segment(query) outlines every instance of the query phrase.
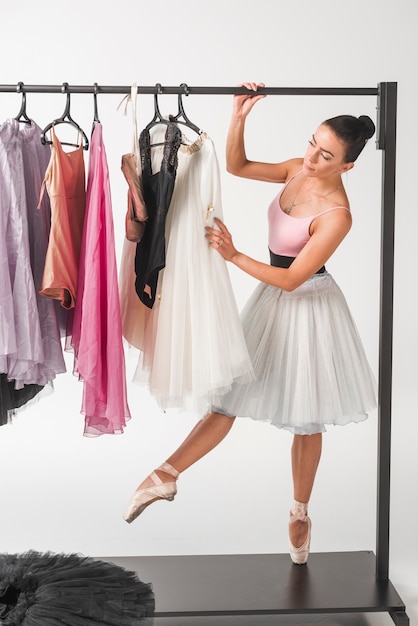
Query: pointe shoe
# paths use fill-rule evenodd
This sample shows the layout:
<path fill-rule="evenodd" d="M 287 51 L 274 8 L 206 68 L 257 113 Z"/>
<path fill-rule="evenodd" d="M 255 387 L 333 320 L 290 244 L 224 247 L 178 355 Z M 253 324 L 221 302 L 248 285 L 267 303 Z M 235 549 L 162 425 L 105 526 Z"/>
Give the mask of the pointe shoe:
<path fill-rule="evenodd" d="M 127 508 L 123 517 L 127 523 L 133 522 L 149 505 L 158 500 L 164 499 L 169 501 L 173 500 L 177 492 L 177 486 L 175 480 L 179 477 L 179 472 L 168 463 L 164 463 L 156 469 L 169 474 L 173 476 L 175 482 L 163 482 L 155 471 L 151 473 L 150 477 L 154 484 L 145 488 L 136 490 Z"/>
<path fill-rule="evenodd" d="M 307 503 L 303 503 L 295 501 L 291 511 L 291 515 L 289 523 L 290 524 L 298 520 L 307 523 L 308 530 L 306 538 L 302 545 L 298 547 L 295 547 L 289 538 L 289 542 L 290 556 L 293 563 L 300 565 L 306 564 L 308 559 L 310 547 L 311 533 L 311 521 L 307 514 Z"/>

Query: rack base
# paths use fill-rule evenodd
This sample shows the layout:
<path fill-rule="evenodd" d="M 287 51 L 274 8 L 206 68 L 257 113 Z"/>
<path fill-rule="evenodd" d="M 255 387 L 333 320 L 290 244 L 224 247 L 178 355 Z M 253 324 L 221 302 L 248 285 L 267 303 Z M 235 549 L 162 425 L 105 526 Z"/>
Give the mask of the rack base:
<path fill-rule="evenodd" d="M 221 620 L 222 616 L 252 616 L 251 624 L 268 625 L 270 617 L 282 614 L 366 613 L 377 612 L 388 613 L 396 626 L 410 626 L 404 603 L 389 580 L 376 580 L 376 557 L 371 551 L 354 552 L 312 553 L 306 566 L 293 565 L 288 554 L 260 554 L 169 556 L 110 558 L 104 559 L 136 572 L 142 581 L 152 583 L 156 601 L 155 625 L 197 624 L 196 616 L 206 616 L 205 624 L 226 624 L 235 622 Z"/>

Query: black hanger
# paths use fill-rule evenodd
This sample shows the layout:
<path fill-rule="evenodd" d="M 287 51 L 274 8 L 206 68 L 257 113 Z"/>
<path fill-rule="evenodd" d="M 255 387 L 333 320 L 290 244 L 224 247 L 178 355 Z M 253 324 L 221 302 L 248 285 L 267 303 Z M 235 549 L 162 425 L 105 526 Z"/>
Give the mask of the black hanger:
<path fill-rule="evenodd" d="M 98 84 L 94 82 L 94 113 L 93 130 L 96 123 L 100 123 L 100 121 L 98 113 L 97 96 L 98 90 Z"/>
<path fill-rule="evenodd" d="M 41 142 L 44 144 L 51 144 L 52 141 L 46 139 L 46 133 L 53 127 L 60 124 L 69 124 L 76 128 L 83 136 L 83 146 L 86 151 L 89 147 L 89 142 L 87 137 L 85 133 L 79 125 L 71 118 L 70 111 L 70 93 L 68 90 L 68 83 L 63 83 L 62 88 L 62 92 L 67 94 L 66 106 L 64 111 L 61 117 L 54 120 L 46 126 L 42 132 L 41 137 Z M 68 145 L 76 147 L 79 147 L 79 144 L 77 144 L 66 142 L 60 142 L 64 145 Z"/>
<path fill-rule="evenodd" d="M 184 110 L 182 98 L 182 94 L 179 92 L 178 99 L 178 112 L 175 116 L 171 115 L 169 117 L 169 121 L 180 123 L 185 125 L 191 129 L 195 132 L 200 135 L 203 131 L 193 123 L 187 116 Z M 189 95 L 189 91 L 188 87 L 186 83 L 182 83 L 179 87 L 183 87 L 184 95 Z"/>
<path fill-rule="evenodd" d="M 186 125 L 199 135 L 202 133 L 201 129 L 196 126 L 186 115 L 184 109 L 182 101 L 182 94 L 180 93 L 178 97 L 178 113 L 174 116 L 170 114 L 168 119 L 164 118 L 159 110 L 158 99 L 158 94 L 162 94 L 162 87 L 160 83 L 156 83 L 157 92 L 154 95 L 154 118 L 149 122 L 144 130 L 148 130 L 152 127 L 159 124 L 164 124 L 168 125 L 171 123 L 178 123 Z M 180 85 L 183 89 L 185 95 L 188 95 L 188 86 L 184 83 Z M 149 147 L 164 145 L 166 141 L 152 144 Z"/>
<path fill-rule="evenodd" d="M 145 130 L 149 130 L 152 127 L 159 124 L 164 124 L 168 125 L 170 120 L 165 119 L 161 114 L 158 103 L 158 94 L 162 94 L 162 87 L 160 83 L 157 83 L 156 86 L 157 91 L 154 95 L 154 115 L 151 121 L 146 125 Z"/>
<path fill-rule="evenodd" d="M 19 122 L 32 124 L 30 123 L 32 123 L 31 119 L 27 116 L 26 109 L 26 94 L 23 89 L 23 82 L 19 82 L 16 87 L 16 88 L 17 93 L 22 93 L 22 98 L 21 107 L 18 114 L 17 115 L 14 119 Z"/>

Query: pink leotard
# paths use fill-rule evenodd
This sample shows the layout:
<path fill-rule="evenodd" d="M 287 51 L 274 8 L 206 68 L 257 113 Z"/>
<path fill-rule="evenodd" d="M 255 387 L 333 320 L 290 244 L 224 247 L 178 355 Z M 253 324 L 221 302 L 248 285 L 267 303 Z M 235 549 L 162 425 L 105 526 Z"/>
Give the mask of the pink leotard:
<path fill-rule="evenodd" d="M 301 218 L 292 216 L 283 211 L 280 204 L 280 199 L 283 192 L 286 187 L 297 174 L 290 178 L 270 204 L 268 211 L 269 232 L 268 241 L 269 248 L 274 254 L 292 257 L 296 257 L 309 240 L 311 236 L 309 232 L 311 223 L 318 217 L 338 208 L 342 208 L 349 211 L 347 207 L 338 205 L 316 214 Z"/>

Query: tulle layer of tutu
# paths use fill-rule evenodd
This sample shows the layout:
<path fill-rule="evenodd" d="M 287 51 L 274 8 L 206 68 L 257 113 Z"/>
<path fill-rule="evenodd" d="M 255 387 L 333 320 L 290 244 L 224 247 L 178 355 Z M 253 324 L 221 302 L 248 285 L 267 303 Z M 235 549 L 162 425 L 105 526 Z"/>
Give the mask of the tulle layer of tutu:
<path fill-rule="evenodd" d="M 243 327 L 256 378 L 254 382 L 247 385 L 235 384 L 228 394 L 214 401 L 212 409 L 231 416 L 241 416 L 266 421 L 297 434 L 311 434 L 325 431 L 327 424 L 341 425 L 365 420 L 369 412 L 376 407 L 376 384 L 356 327 L 343 294 L 329 273 L 314 276 L 294 291 L 288 292 L 260 283 L 242 312 Z"/>
<path fill-rule="evenodd" d="M 0 625 L 5 626 L 124 626 L 151 625 L 153 621 L 155 602 L 151 584 L 142 582 L 135 573 L 113 564 L 74 554 L 56 554 L 31 551 L 21 554 L 0 554 Z"/>
<path fill-rule="evenodd" d="M 208 245 L 205 235 L 205 227 L 214 224 L 214 217 L 222 218 L 219 172 L 216 155 L 212 141 L 206 135 L 201 137 L 187 150 L 180 148 L 176 183 L 172 197 L 166 223 L 166 266 L 159 273 L 156 301 L 151 312 L 144 316 L 145 331 L 143 341 L 134 343 L 141 346 L 142 351 L 134 377 L 134 381 L 147 383 L 150 391 L 162 409 L 173 408 L 203 412 L 210 406 L 213 397 L 228 392 L 235 380 L 248 382 L 253 379 L 252 367 L 246 346 L 239 313 L 226 263 L 219 253 Z"/>

